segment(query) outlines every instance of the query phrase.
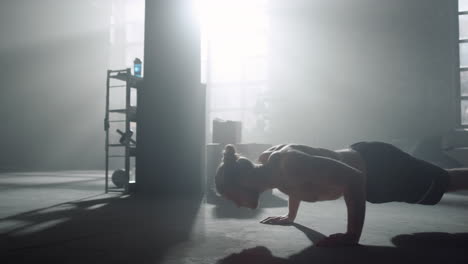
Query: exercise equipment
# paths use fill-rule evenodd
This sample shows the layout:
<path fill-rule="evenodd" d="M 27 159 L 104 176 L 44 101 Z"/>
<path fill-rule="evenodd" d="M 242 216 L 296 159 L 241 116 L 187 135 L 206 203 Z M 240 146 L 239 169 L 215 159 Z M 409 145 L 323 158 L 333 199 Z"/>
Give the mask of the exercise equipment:
<path fill-rule="evenodd" d="M 120 144 L 124 145 L 130 142 L 134 144 L 136 144 L 136 142 L 133 138 L 132 140 L 133 132 L 132 130 L 128 130 L 127 133 L 124 132 L 119 129 L 118 129 L 115 131 L 121 135 L 121 138 L 119 140 Z"/>
<path fill-rule="evenodd" d="M 116 169 L 112 174 L 111 179 L 114 185 L 119 188 L 122 188 L 129 183 L 129 179 L 125 170 L 123 169 Z"/>

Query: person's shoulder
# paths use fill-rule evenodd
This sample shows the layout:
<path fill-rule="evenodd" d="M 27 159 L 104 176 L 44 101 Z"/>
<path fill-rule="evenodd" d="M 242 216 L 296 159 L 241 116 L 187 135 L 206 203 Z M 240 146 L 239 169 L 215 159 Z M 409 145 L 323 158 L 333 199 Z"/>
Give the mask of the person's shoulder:
<path fill-rule="evenodd" d="M 312 148 L 308 146 L 295 143 L 287 143 L 285 144 L 277 145 L 274 151 L 280 153 L 284 153 L 294 151 L 300 151 L 303 149 L 308 148 Z"/>
<path fill-rule="evenodd" d="M 309 155 L 296 148 L 294 144 L 289 144 L 291 145 L 286 145 L 282 148 L 279 150 L 272 152 L 269 158 L 269 162 L 278 164 L 289 163 L 299 158 L 304 155 L 308 156 Z"/>
<path fill-rule="evenodd" d="M 283 143 L 284 144 L 278 144 L 273 146 L 266 150 L 267 151 L 273 152 L 275 151 L 279 151 L 290 145 L 291 144 L 287 144 Z"/>
<path fill-rule="evenodd" d="M 292 149 L 289 146 L 289 144 L 282 144 L 280 145 L 276 145 L 279 146 L 279 147 L 272 150 L 268 153 L 267 164 L 269 164 L 271 166 L 276 166 L 280 164 L 281 160 L 283 160 L 288 154 Z"/>

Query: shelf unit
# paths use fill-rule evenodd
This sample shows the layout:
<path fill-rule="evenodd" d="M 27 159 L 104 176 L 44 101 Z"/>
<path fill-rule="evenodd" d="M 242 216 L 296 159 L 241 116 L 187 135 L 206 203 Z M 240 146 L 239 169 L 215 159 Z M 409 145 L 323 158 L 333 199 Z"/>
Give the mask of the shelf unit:
<path fill-rule="evenodd" d="M 130 158 L 136 156 L 136 140 L 132 139 L 131 123 L 136 123 L 136 105 L 131 106 L 132 89 L 136 89 L 136 91 L 141 87 L 143 78 L 132 75 L 130 68 L 119 70 L 107 70 L 106 93 L 106 101 L 104 125 L 105 134 L 105 191 L 106 193 L 114 191 L 123 192 L 128 192 L 134 183 L 134 181 L 129 181 L 128 184 L 123 184 L 123 187 L 111 188 L 109 185 L 109 162 L 111 158 L 122 159 L 124 163 L 125 179 L 130 179 Z M 124 103 L 124 107 L 110 109 L 111 89 L 125 89 Z M 110 148 L 124 148 L 123 155 L 110 154 Z M 109 131 L 112 123 L 123 124 L 123 130 Z M 113 136 L 120 134 L 120 139 L 119 143 L 111 143 L 110 140 L 111 133 L 115 133 Z M 119 114 L 120 118 L 116 119 L 111 119 L 110 116 L 113 113 Z M 118 85 L 114 83 L 119 82 Z"/>

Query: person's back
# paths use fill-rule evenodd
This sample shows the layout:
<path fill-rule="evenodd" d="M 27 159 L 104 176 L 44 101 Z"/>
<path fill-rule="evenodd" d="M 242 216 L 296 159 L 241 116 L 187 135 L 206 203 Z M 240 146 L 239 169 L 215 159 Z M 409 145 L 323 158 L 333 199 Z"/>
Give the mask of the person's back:
<path fill-rule="evenodd" d="M 359 153 L 354 150 L 350 148 L 343 149 L 337 150 L 328 150 L 330 149 L 312 147 L 304 145 L 296 144 L 280 144 L 272 147 L 263 152 L 258 159 L 259 163 L 265 164 L 269 157 L 273 152 L 280 151 L 297 150 L 312 156 L 320 156 L 338 160 L 358 169 L 365 172 L 365 164 L 362 158 Z"/>
<path fill-rule="evenodd" d="M 363 168 L 364 164 L 360 158 L 358 153 L 351 149 L 346 149 L 334 151 L 328 149 L 311 147 L 303 145 L 293 144 L 275 146 L 265 151 L 259 158 L 261 162 L 276 171 L 275 176 L 276 188 L 289 196 L 299 200 L 311 202 L 330 200 L 336 199 L 342 196 L 344 189 L 343 180 L 336 177 L 338 175 L 332 175 L 320 172 L 320 166 L 312 167 L 310 161 L 300 162 L 307 157 L 321 157 L 341 162 L 355 168 Z"/>

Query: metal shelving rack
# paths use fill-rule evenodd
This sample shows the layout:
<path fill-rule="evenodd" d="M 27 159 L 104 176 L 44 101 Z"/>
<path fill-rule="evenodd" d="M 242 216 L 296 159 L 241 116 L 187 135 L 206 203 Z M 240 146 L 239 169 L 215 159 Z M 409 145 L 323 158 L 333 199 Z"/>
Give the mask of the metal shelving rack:
<path fill-rule="evenodd" d="M 131 123 L 136 121 L 136 106 L 131 106 L 131 90 L 141 88 L 143 78 L 132 75 L 130 68 L 119 70 L 107 70 L 106 93 L 106 105 L 105 112 L 104 129 L 106 134 L 105 139 L 105 192 L 108 193 L 110 191 L 127 192 L 130 186 L 135 183 L 131 181 L 122 188 L 109 188 L 109 158 L 124 158 L 124 167 L 126 179 L 130 179 L 130 158 L 136 156 L 136 141 L 129 136 L 132 133 L 131 128 Z M 110 89 L 125 89 L 125 108 L 110 109 Z M 119 144 L 115 143 L 110 143 L 110 127 L 111 123 L 124 123 L 124 129 L 123 134 L 127 136 L 125 140 Z M 124 155 L 110 155 L 109 150 L 111 148 L 124 148 Z M 114 119 L 110 120 L 110 113 L 115 113 L 122 114 L 124 118 Z M 121 84 L 117 85 L 113 84 L 113 80 L 119 80 Z"/>

